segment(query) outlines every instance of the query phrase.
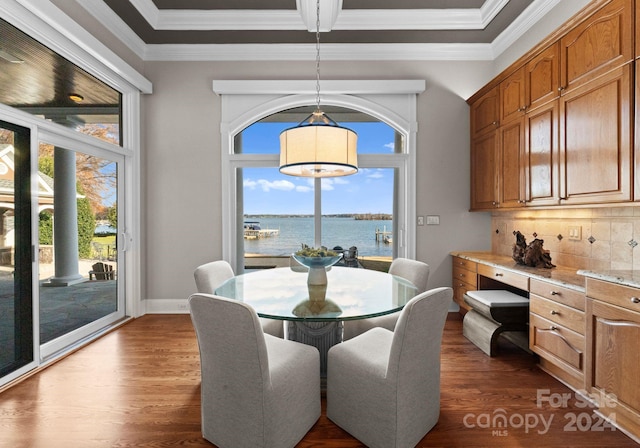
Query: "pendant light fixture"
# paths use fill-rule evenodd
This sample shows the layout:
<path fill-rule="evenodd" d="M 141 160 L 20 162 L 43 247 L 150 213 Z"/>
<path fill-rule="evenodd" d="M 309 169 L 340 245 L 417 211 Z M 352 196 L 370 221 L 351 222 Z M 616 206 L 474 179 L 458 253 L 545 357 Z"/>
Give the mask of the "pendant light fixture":
<path fill-rule="evenodd" d="M 287 129 L 280 134 L 280 172 L 286 175 L 317 178 L 346 176 L 357 173 L 357 134 L 350 129 L 340 126 L 320 109 L 320 0 L 317 0 L 316 9 L 316 110 L 295 127 Z"/>

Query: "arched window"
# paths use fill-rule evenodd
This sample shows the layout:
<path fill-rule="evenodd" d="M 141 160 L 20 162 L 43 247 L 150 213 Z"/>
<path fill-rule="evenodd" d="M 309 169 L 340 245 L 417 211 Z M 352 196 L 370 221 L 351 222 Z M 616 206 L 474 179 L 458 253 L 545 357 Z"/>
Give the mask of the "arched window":
<path fill-rule="evenodd" d="M 230 97 L 223 101 L 222 139 L 223 208 L 227 213 L 223 213 L 223 254 L 239 273 L 246 267 L 288 266 L 289 256 L 303 244 L 348 249 L 355 246 L 364 267 L 369 260 L 389 260 L 398 256 L 411 256 L 415 255 L 413 220 L 415 195 L 413 165 L 409 161 L 415 157 L 415 125 L 382 105 L 359 96 L 333 95 L 323 98 L 322 110 L 338 123 L 358 133 L 358 173 L 352 176 L 318 179 L 287 176 L 279 172 L 279 135 L 283 130 L 295 126 L 310 114 L 315 107 L 313 95 L 285 95 L 254 106 L 245 95 L 236 102 Z M 401 95 L 401 100 L 407 100 L 415 106 L 415 95 Z M 254 101 L 259 102 L 265 96 L 255 95 Z"/>

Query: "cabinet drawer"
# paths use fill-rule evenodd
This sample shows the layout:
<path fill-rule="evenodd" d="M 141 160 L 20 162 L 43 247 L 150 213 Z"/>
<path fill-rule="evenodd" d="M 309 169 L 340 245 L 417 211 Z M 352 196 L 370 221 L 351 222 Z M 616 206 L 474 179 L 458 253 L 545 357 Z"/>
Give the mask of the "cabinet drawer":
<path fill-rule="evenodd" d="M 537 295 L 574 308 L 584 311 L 585 309 L 585 295 L 581 292 L 532 278 L 530 281 L 530 292 Z"/>
<path fill-rule="evenodd" d="M 519 274 L 499 268 L 481 264 L 478 267 L 478 274 L 479 274 L 492 279 L 515 287 L 523 290 L 528 291 L 529 287 L 529 279 L 527 276 Z"/>
<path fill-rule="evenodd" d="M 546 318 L 551 321 L 566 327 L 580 334 L 584 335 L 585 327 L 585 318 L 584 312 L 575 309 L 561 304 L 552 300 L 545 299 L 532 293 L 530 296 L 530 312 Z"/>
<path fill-rule="evenodd" d="M 454 284 L 457 282 L 462 282 L 466 283 L 476 289 L 477 285 L 477 273 L 473 272 L 454 265 L 453 270 L 453 279 Z"/>
<path fill-rule="evenodd" d="M 586 291 L 588 297 L 594 298 L 610 304 L 615 305 L 634 311 L 640 312 L 640 289 L 630 287 L 590 278 L 586 278 Z"/>
<path fill-rule="evenodd" d="M 543 357 L 567 369 L 573 369 L 578 372 L 582 373 L 584 368 L 584 356 L 585 340 L 584 336 L 544 318 L 532 313 L 530 316 L 529 331 L 530 329 L 530 346 L 531 350 Z"/>
<path fill-rule="evenodd" d="M 468 271 L 477 272 L 477 263 L 464 258 L 456 257 L 454 256 L 452 260 L 453 262 L 453 268 L 457 267 L 468 270 Z"/>
<path fill-rule="evenodd" d="M 453 281 L 453 299 L 460 307 L 462 315 L 472 308 L 464 301 L 464 295 L 469 291 L 476 290 L 476 287 L 467 283 L 459 281 L 454 278 Z"/>

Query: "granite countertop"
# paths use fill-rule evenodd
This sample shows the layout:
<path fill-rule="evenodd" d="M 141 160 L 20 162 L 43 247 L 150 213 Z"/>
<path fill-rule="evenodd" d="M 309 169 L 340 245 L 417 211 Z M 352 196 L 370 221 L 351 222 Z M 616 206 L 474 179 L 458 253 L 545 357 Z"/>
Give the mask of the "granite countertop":
<path fill-rule="evenodd" d="M 623 285 L 636 288 L 640 288 L 640 271 L 636 270 L 617 270 L 601 271 L 579 270 L 577 274 L 587 277 L 601 280 Z"/>
<path fill-rule="evenodd" d="M 526 275 L 532 278 L 536 278 L 584 293 L 585 291 L 585 274 L 573 268 L 569 268 L 560 266 L 550 269 L 540 268 L 535 268 L 517 264 L 511 257 L 494 254 L 490 252 L 468 252 L 461 251 L 457 252 L 451 252 L 451 255 L 470 260 L 479 263 L 496 267 L 516 273 Z M 640 271 L 637 276 L 640 285 Z"/>

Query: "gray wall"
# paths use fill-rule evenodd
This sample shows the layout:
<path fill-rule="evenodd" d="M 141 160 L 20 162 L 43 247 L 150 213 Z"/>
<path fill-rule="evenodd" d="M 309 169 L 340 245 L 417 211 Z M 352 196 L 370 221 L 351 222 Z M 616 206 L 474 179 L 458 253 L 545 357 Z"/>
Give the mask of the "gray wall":
<path fill-rule="evenodd" d="M 221 257 L 220 136 L 219 130 L 220 98 L 212 92 L 212 79 L 246 79 L 313 78 L 313 63 L 146 63 L 145 75 L 153 82 L 155 92 L 144 99 L 146 125 L 145 182 L 146 195 L 144 215 L 148 223 L 145 234 L 147 253 L 147 299 L 178 299 L 186 297 L 194 288 L 192 273 L 197 264 Z M 435 214 L 440 216 L 441 225 L 417 227 L 417 258 L 432 265 L 431 286 L 451 285 L 451 274 L 449 251 L 463 249 L 490 249 L 490 216 L 484 213 L 469 213 L 469 112 L 465 99 L 476 87 L 477 79 L 491 77 L 492 63 L 433 62 L 409 63 L 322 63 L 322 79 L 427 79 L 427 90 L 418 97 L 417 184 L 417 215 Z"/>

